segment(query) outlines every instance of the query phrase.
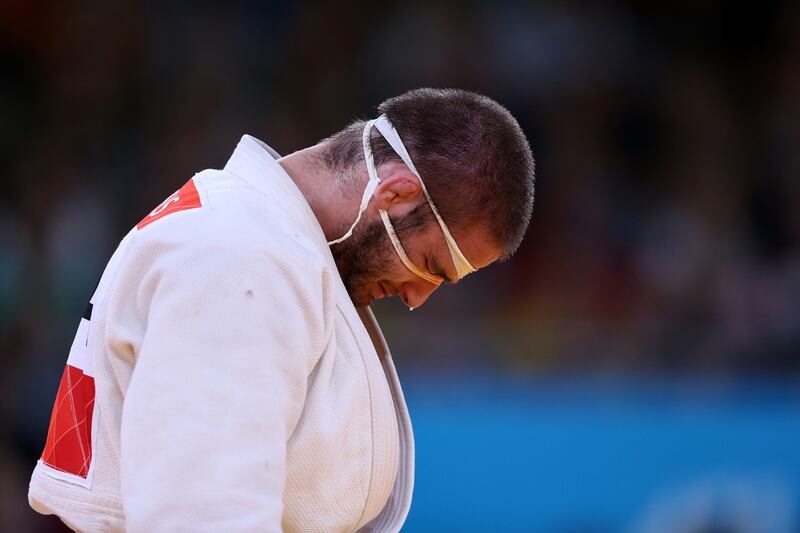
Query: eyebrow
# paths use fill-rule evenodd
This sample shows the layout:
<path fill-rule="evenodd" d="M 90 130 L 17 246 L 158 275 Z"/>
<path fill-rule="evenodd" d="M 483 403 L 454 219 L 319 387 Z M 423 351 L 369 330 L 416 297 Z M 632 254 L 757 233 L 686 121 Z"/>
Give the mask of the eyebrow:
<path fill-rule="evenodd" d="M 457 281 L 450 278 L 441 268 L 436 261 L 435 257 L 432 253 L 429 257 L 429 266 L 431 273 L 438 276 L 442 278 L 449 283 L 454 283 Z"/>

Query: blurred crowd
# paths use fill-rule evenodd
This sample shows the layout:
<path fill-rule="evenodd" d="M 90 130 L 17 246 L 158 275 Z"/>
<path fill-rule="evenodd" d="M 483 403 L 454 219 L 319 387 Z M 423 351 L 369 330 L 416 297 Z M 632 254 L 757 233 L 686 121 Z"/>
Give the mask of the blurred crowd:
<path fill-rule="evenodd" d="M 450 372 L 491 367 L 516 372 L 603 371 L 694 372 L 734 375 L 753 372 L 787 373 L 800 371 L 800 27 L 800 10 L 795 2 L 747 4 L 706 0 L 647 3 L 612 1 L 522 2 L 254 2 L 10 2 L 0 3 L 0 365 L 0 417 L 14 452 L 33 457 L 40 452 L 52 402 L 76 325 L 108 258 L 127 229 L 198 170 L 222 167 L 242 133 L 252 133 L 284 154 L 314 143 L 356 118 L 370 118 L 381 100 L 418 86 L 460 87 L 488 94 L 509 108 L 527 132 L 537 158 L 537 200 L 532 228 L 518 255 L 434 296 L 429 304 L 411 314 L 394 302 L 376 306 L 401 369 Z"/>

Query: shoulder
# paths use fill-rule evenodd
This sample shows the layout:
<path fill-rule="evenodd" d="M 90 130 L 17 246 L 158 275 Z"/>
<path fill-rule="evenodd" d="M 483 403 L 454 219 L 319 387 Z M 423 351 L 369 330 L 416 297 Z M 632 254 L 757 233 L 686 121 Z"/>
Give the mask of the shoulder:
<path fill-rule="evenodd" d="M 225 261 L 227 257 L 253 256 L 277 265 L 288 265 L 306 272 L 325 269 L 329 266 L 325 251 L 309 232 L 307 226 L 284 209 L 280 197 L 271 201 L 251 188 L 244 180 L 223 171 L 208 170 L 199 173 L 145 217 L 136 227 L 136 239 L 142 245 L 162 252 L 175 249 L 204 251 Z"/>
<path fill-rule="evenodd" d="M 240 180 L 216 171 L 213 185 L 207 187 L 210 176 L 206 171 L 195 177 L 149 214 L 125 239 L 107 281 L 107 308 L 113 324 L 150 324 L 155 318 L 154 313 L 186 320 L 202 309 L 220 321 L 237 320 L 243 313 L 273 324 L 288 322 L 302 325 L 303 338 L 314 338 L 312 343 L 302 348 L 308 353 L 317 354 L 332 330 L 338 274 L 328 254 L 303 232 L 302 225 L 289 217 L 283 216 L 268 202 L 258 199 Z"/>

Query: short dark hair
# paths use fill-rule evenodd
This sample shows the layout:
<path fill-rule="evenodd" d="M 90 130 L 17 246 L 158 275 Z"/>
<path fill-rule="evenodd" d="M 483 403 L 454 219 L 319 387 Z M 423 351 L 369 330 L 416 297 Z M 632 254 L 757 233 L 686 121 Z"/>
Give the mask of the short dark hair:
<path fill-rule="evenodd" d="M 487 230 L 501 248 L 503 258 L 507 258 L 517 250 L 530 222 L 534 200 L 535 162 L 528 142 L 518 123 L 507 109 L 488 97 L 464 90 L 423 88 L 410 91 L 385 101 L 378 106 L 378 111 L 388 117 L 400 135 L 436 206 L 446 223 L 456 230 L 478 225 Z M 324 160 L 330 168 L 346 171 L 363 160 L 361 136 L 365 121 L 356 121 L 325 141 Z M 376 166 L 400 158 L 374 128 L 371 139 Z"/>

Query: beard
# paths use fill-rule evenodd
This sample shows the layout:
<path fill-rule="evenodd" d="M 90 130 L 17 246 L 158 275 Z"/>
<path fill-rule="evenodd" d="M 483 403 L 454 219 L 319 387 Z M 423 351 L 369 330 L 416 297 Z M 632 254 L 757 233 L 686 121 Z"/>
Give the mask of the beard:
<path fill-rule="evenodd" d="M 391 272 L 390 266 L 392 262 L 394 252 L 382 222 L 374 221 L 366 224 L 362 220 L 363 227 L 357 227 L 351 237 L 340 243 L 331 246 L 331 251 L 340 275 L 354 305 L 361 307 L 369 305 L 373 300 L 370 288 L 374 283 L 389 276 Z"/>

